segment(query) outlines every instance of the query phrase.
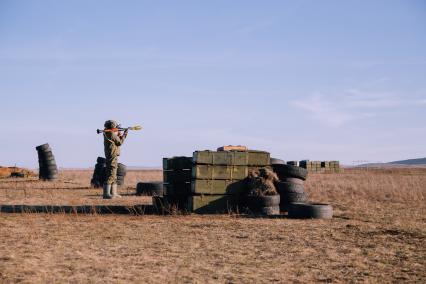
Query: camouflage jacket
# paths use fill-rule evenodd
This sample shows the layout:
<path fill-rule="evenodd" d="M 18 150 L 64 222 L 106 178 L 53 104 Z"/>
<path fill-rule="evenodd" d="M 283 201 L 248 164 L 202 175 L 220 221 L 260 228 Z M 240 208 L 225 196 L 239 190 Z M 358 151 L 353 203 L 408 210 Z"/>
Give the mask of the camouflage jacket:
<path fill-rule="evenodd" d="M 105 156 L 108 160 L 108 158 L 116 157 L 120 155 L 120 147 L 123 143 L 125 139 L 124 135 L 121 139 L 117 134 L 116 132 L 105 132 L 104 135 L 104 146 Z"/>

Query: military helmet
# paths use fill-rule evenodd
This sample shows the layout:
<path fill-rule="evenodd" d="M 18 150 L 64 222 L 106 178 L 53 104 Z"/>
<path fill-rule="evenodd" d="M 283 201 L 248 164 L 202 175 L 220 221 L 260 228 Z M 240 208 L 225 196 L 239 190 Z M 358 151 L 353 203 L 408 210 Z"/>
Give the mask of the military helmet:
<path fill-rule="evenodd" d="M 107 120 L 104 124 L 105 129 L 110 129 L 118 127 L 119 124 L 116 121 L 112 120 Z"/>

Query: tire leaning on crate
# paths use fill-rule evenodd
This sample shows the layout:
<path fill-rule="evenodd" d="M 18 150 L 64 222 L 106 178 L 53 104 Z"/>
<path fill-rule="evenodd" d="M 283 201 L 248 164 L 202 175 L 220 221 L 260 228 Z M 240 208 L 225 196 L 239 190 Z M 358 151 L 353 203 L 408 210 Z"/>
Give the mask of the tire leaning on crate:
<path fill-rule="evenodd" d="M 296 218 L 305 219 L 309 218 L 320 219 L 331 219 L 333 216 L 333 210 L 332 206 L 328 204 L 314 203 L 294 203 L 289 205 L 288 214 L 289 218 Z"/>
<path fill-rule="evenodd" d="M 163 182 L 141 182 L 137 184 L 136 189 L 136 194 L 139 195 L 158 196 L 163 196 L 164 190 Z"/>
<path fill-rule="evenodd" d="M 280 164 L 276 164 L 272 166 L 274 171 L 277 174 L 280 180 L 283 180 L 287 178 L 296 178 L 304 180 L 306 180 L 308 173 L 306 169 L 296 166 Z"/>

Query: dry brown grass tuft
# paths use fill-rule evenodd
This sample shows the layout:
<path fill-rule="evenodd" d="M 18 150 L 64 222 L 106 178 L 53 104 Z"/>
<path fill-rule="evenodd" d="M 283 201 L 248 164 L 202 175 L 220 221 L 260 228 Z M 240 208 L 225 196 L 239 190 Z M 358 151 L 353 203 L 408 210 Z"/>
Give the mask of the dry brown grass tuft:
<path fill-rule="evenodd" d="M 340 174 L 316 174 L 309 177 L 306 186 L 312 200 L 332 203 L 335 211 L 335 218 L 327 220 L 252 219 L 229 215 L 207 216 L 126 216 L 23 214 L 0 214 L 0 282 L 60 282 L 96 282 L 150 282 L 155 283 L 174 282 L 219 283 L 229 282 L 258 283 L 285 282 L 302 283 L 325 282 L 341 283 L 354 282 L 380 283 L 399 282 L 426 283 L 426 219 L 425 215 L 426 169 L 368 170 L 350 170 Z M 51 195 L 51 200 L 96 202 L 87 195 L 96 193 L 99 201 L 100 191 L 88 189 L 91 172 L 63 172 L 58 183 L 46 183 L 9 179 L 0 181 L 0 202 L 32 201 L 35 197 L 40 202 Z M 126 182 L 130 190 L 140 180 L 161 180 L 161 172 L 147 172 L 139 171 L 132 174 Z M 26 197 L 15 197 L 15 192 L 26 190 Z M 81 199 L 74 199 L 69 193 L 81 192 Z"/>
<path fill-rule="evenodd" d="M 36 175 L 35 173 L 27 169 L 16 167 L 1 167 L 0 165 L 0 179 L 3 178 L 7 178 L 11 176 L 11 173 L 17 172 L 18 173 L 22 173 L 27 177 L 35 177 Z"/>

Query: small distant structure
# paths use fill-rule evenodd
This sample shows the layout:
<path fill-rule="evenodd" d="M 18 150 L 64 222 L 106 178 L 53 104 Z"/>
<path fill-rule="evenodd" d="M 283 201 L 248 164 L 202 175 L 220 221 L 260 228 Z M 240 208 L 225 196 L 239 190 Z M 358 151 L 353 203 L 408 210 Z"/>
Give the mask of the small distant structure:
<path fill-rule="evenodd" d="M 308 172 L 317 173 L 338 173 L 342 171 L 340 167 L 340 162 L 338 161 L 319 161 L 301 160 L 303 161 L 299 161 L 299 166 L 308 170 Z"/>

